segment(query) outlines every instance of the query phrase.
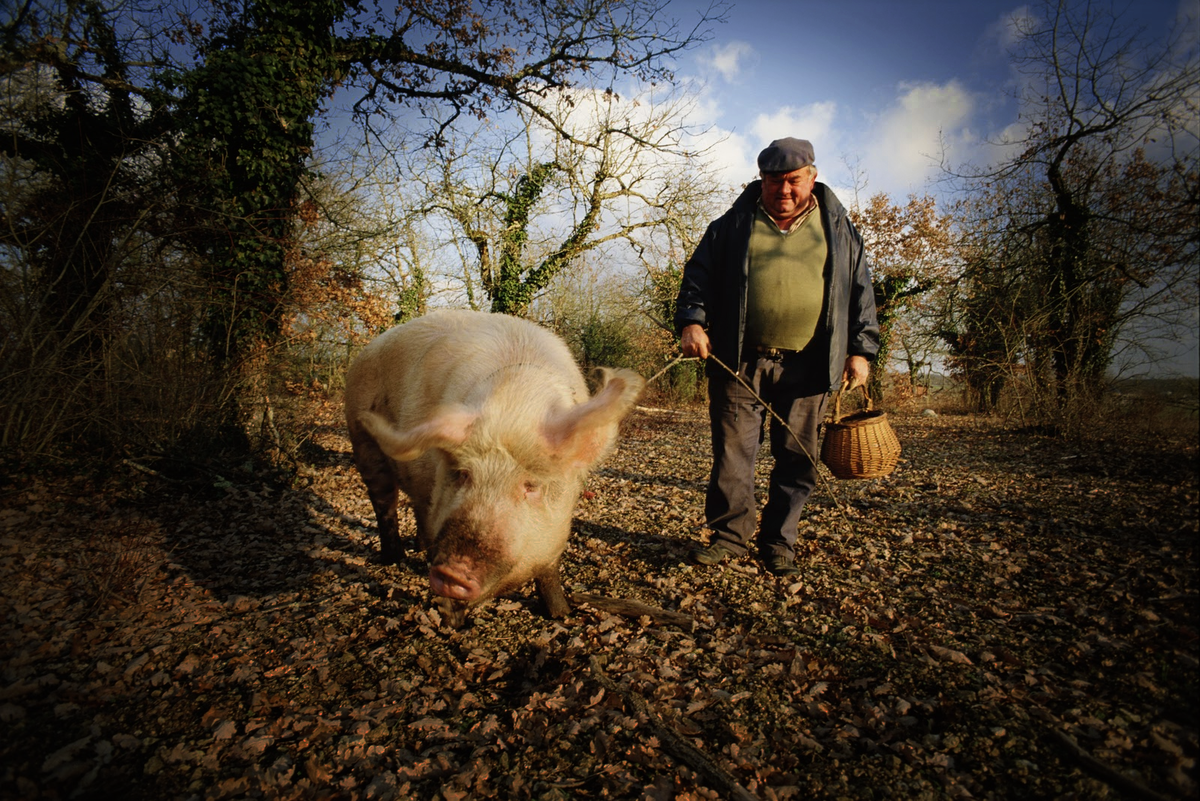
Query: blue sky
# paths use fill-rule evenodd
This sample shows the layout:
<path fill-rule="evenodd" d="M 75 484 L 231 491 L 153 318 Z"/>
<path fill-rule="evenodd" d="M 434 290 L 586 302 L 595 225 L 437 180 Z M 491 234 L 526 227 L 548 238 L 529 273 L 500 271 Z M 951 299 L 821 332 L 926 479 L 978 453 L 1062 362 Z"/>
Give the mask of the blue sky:
<path fill-rule="evenodd" d="M 754 177 L 753 157 L 772 138 L 791 135 L 812 140 L 823 180 L 843 190 L 853 185 L 851 163 L 863 174 L 869 192 L 884 191 L 899 201 L 912 192 L 928 192 L 939 173 L 936 163 L 939 131 L 945 135 L 955 162 L 987 156 L 984 141 L 1016 122 L 1016 109 L 1007 93 L 1014 77 L 1005 53 L 1008 17 L 1023 10 L 1022 4 L 979 0 L 740 0 L 726 13 L 727 23 L 713 26 L 714 39 L 680 59 L 680 73 L 701 82 L 705 120 L 728 137 L 721 159 L 731 176 Z M 1177 14 L 1190 14 L 1194 28 L 1200 24 L 1200 0 L 1142 0 L 1128 4 L 1123 18 L 1155 39 L 1164 41 Z M 670 0 L 667 11 L 686 24 L 708 6 L 707 0 Z"/>

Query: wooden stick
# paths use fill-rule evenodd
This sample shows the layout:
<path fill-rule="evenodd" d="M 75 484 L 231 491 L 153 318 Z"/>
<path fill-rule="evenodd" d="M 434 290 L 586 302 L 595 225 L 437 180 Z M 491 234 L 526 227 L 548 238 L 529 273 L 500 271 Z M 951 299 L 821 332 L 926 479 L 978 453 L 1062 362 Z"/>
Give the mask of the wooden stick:
<path fill-rule="evenodd" d="M 601 610 L 626 617 L 638 618 L 642 616 L 649 616 L 656 624 L 676 626 L 686 631 L 693 631 L 695 622 L 692 617 L 681 613 L 669 611 L 633 600 L 614 598 L 588 593 L 577 592 L 570 595 L 572 605 L 585 604 Z"/>
<path fill-rule="evenodd" d="M 1125 793 L 1150 801 L 1168 801 L 1167 797 L 1158 793 L 1136 780 L 1124 774 L 1093 756 L 1079 745 L 1068 733 L 1056 728 L 1051 728 L 1050 733 L 1080 762 L 1086 770 L 1105 782 L 1115 786 Z"/>
<path fill-rule="evenodd" d="M 705 777 L 710 786 L 723 797 L 737 801 L 758 801 L 757 797 L 743 787 L 726 771 L 706 754 L 695 747 L 651 710 L 645 700 L 638 694 L 621 689 L 606 673 L 598 657 L 592 655 L 589 666 L 599 682 L 607 691 L 616 693 L 629 702 L 636 712 L 645 717 L 666 751 L 672 756 Z"/>

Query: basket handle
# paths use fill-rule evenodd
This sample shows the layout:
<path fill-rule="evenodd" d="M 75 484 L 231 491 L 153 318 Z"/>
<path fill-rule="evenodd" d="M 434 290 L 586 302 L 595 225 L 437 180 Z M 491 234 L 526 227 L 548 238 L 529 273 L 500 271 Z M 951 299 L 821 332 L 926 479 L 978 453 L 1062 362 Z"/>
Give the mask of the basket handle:
<path fill-rule="evenodd" d="M 835 405 L 833 423 L 841 422 L 842 416 L 840 409 L 840 404 L 843 393 L 845 393 L 849 384 L 849 380 L 843 380 L 840 388 L 835 393 Z M 866 411 L 873 411 L 873 402 L 865 383 L 859 385 L 866 400 Z"/>

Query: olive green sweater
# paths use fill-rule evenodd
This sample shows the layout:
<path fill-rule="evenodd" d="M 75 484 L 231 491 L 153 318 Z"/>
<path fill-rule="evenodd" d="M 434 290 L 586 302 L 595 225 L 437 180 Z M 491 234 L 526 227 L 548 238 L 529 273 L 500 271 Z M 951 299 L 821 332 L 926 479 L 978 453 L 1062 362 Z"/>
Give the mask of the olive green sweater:
<path fill-rule="evenodd" d="M 755 216 L 750 238 L 745 340 L 748 345 L 758 345 L 801 351 L 814 336 L 820 323 L 824 294 L 824 270 L 828 248 L 819 213 L 815 209 L 785 234 L 760 206 Z"/>

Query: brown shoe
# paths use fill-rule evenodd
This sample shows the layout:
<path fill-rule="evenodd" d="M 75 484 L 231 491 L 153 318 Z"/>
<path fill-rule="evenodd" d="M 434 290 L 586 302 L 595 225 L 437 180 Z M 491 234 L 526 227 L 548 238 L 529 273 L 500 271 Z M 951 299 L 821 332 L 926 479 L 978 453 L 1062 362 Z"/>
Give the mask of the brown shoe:
<path fill-rule="evenodd" d="M 695 563 L 700 565 L 709 566 L 717 565 L 726 559 L 737 555 L 733 550 L 724 544 L 718 541 L 704 548 L 697 548 L 692 550 L 689 555 L 691 560 Z"/>
<path fill-rule="evenodd" d="M 802 571 L 794 564 L 794 560 L 790 557 L 782 555 L 774 555 L 767 558 L 766 562 L 766 566 L 769 572 L 778 577 L 795 577 L 801 575 Z"/>

